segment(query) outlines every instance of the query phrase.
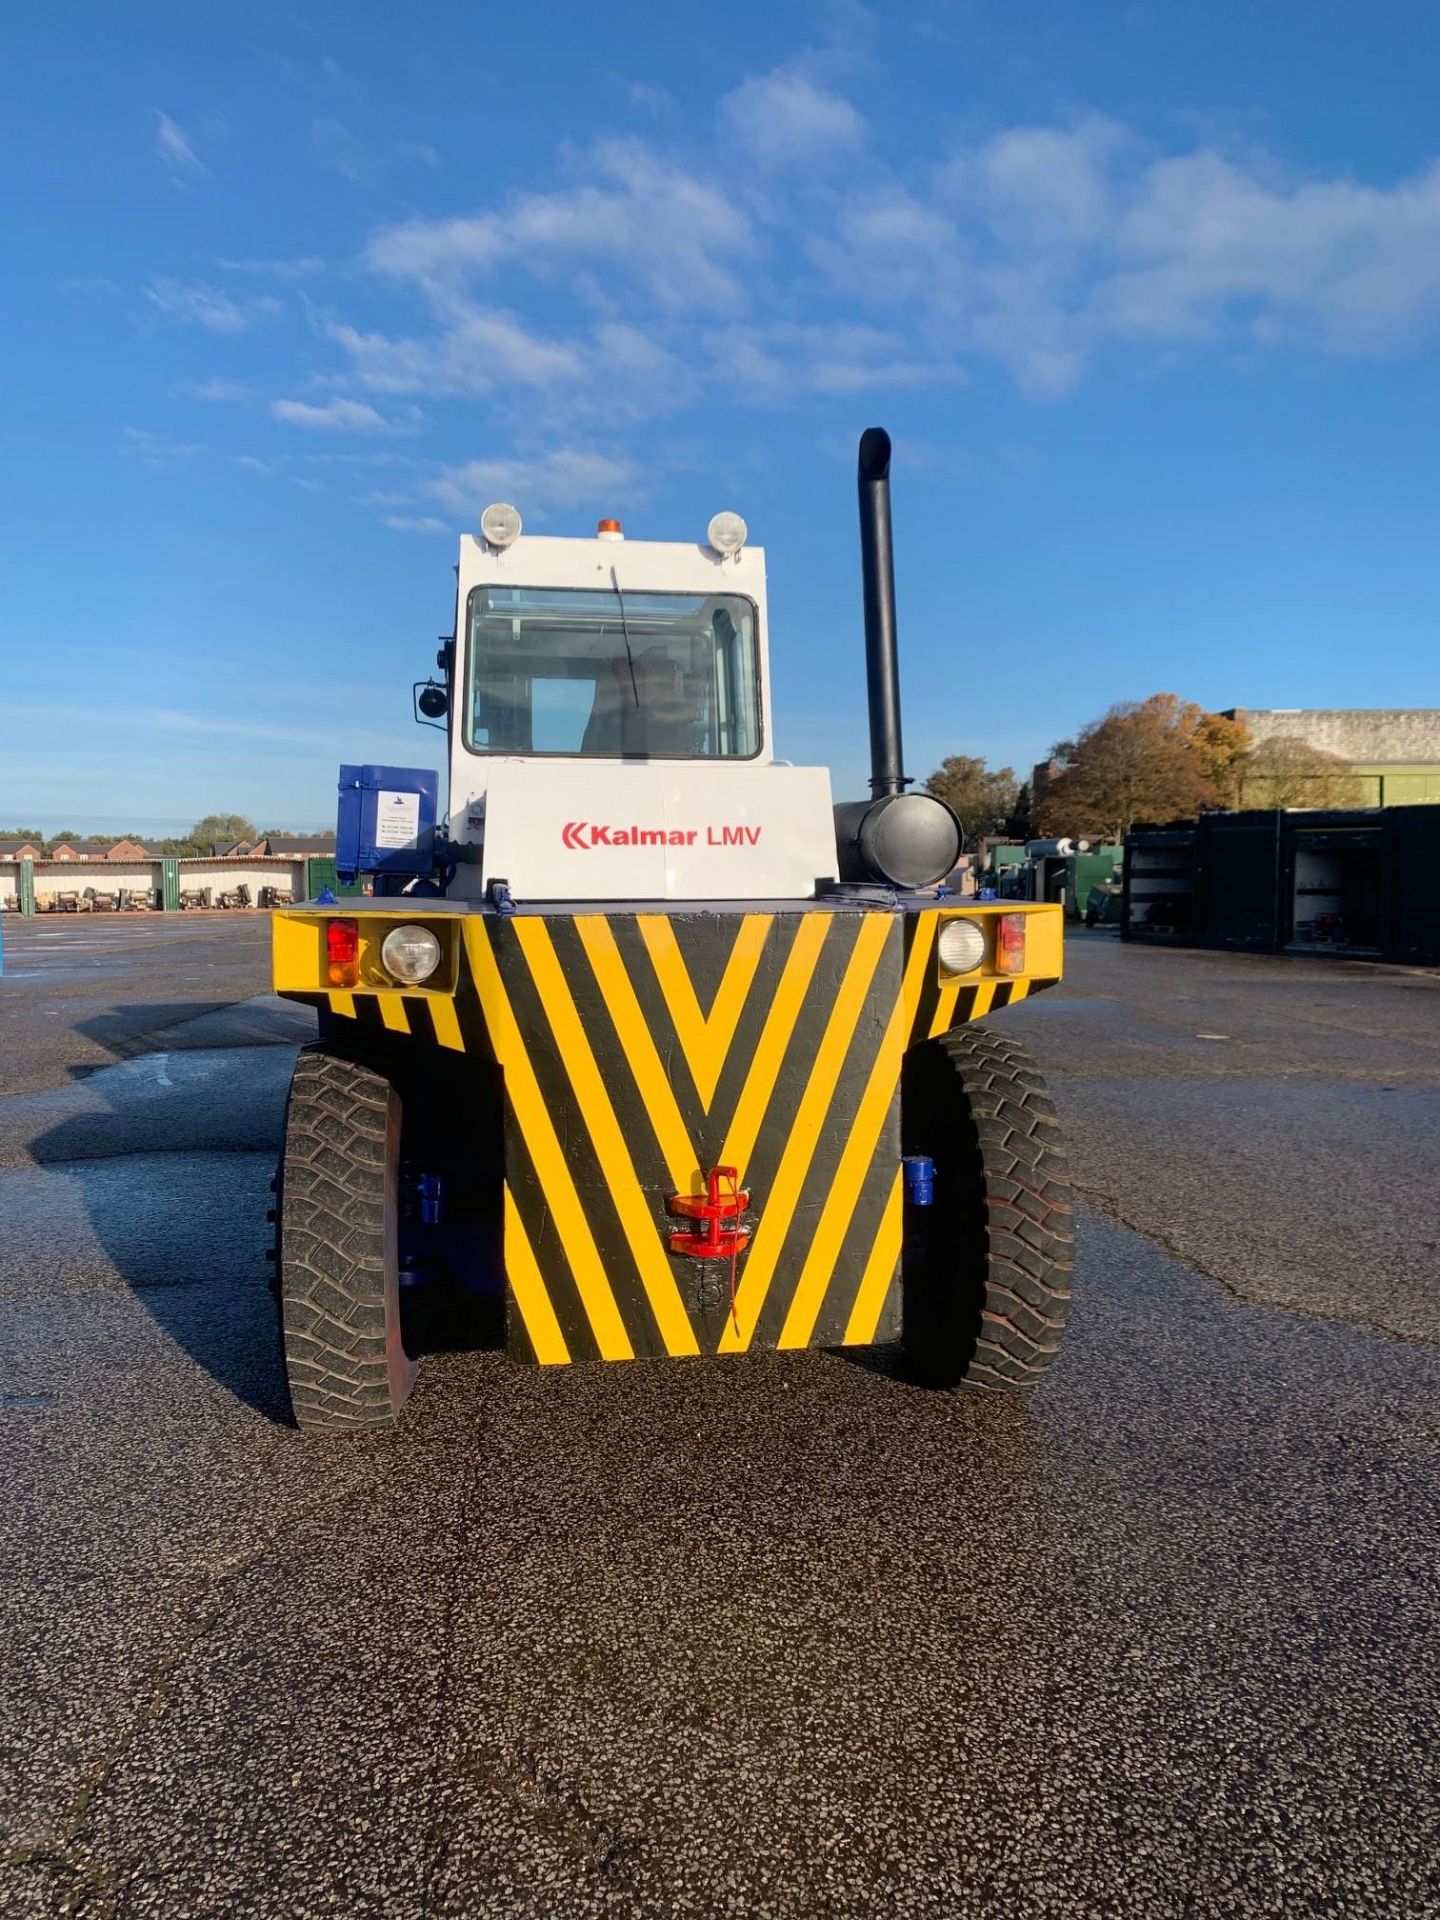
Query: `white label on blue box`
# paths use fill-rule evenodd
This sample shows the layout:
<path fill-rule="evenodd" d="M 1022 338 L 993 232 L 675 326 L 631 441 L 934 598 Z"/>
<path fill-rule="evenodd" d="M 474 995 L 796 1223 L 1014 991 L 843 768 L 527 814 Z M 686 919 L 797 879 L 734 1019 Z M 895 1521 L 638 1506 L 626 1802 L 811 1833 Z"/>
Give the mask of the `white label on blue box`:
<path fill-rule="evenodd" d="M 384 789 L 377 791 L 375 846 L 379 849 L 414 849 L 418 847 L 420 795 Z"/>

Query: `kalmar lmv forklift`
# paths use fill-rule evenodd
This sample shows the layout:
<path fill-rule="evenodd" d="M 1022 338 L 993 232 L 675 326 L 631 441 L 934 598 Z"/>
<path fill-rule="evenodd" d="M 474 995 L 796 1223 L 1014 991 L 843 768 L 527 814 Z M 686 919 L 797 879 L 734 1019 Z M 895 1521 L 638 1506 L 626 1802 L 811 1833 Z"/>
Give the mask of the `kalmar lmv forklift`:
<path fill-rule="evenodd" d="M 870 428 L 860 442 L 858 475 L 872 779 L 869 798 L 832 805 L 828 773 L 774 758 L 764 560 L 737 514 L 716 514 L 704 544 L 627 542 L 617 521 L 601 521 L 594 539 L 527 536 L 513 507 L 493 506 L 461 544 L 455 624 L 416 710 L 448 733 L 448 803 L 441 818 L 434 774 L 389 767 L 342 767 L 336 864 L 373 890 L 274 913 L 274 988 L 319 1010 L 320 1039 L 297 1057 L 276 1184 L 275 1284 L 294 1415 L 307 1430 L 369 1429 L 397 1418 L 434 1327 L 492 1326 L 512 1357 L 540 1365 L 900 1342 L 907 1370 L 936 1387 L 1031 1388 L 1055 1359 L 1070 1300 L 1073 1212 L 1059 1127 L 1041 1077 L 1013 1033 L 976 1022 L 1059 981 L 1061 908 L 960 898 L 946 887 L 964 844 L 954 813 L 902 773 L 887 434 Z"/>

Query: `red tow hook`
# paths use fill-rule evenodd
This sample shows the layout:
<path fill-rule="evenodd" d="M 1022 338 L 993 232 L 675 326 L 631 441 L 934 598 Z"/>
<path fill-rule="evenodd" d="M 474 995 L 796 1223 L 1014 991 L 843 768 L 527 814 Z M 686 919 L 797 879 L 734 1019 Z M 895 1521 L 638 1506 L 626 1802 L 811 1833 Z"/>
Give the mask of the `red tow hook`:
<path fill-rule="evenodd" d="M 733 1167 L 715 1167 L 706 1177 L 707 1193 L 703 1196 L 672 1195 L 666 1204 L 671 1214 L 704 1222 L 704 1230 L 700 1232 L 672 1232 L 669 1237 L 670 1252 L 703 1258 L 734 1258 L 749 1243 L 749 1233 L 725 1227 L 722 1222 L 737 1218 L 749 1205 L 749 1193 L 738 1189 L 738 1170 Z M 728 1183 L 728 1192 L 722 1192 L 722 1183 Z"/>

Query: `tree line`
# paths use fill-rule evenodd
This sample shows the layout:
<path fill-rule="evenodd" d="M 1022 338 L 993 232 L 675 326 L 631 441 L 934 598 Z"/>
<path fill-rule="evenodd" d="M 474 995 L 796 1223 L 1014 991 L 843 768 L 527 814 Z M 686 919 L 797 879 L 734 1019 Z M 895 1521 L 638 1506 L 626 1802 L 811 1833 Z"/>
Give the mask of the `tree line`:
<path fill-rule="evenodd" d="M 1347 761 L 1297 740 L 1272 738 L 1255 743 L 1244 724 L 1165 692 L 1141 701 L 1117 703 L 1071 738 L 1056 743 L 1033 783 L 1018 780 L 1012 768 L 989 769 L 981 757 L 950 755 L 925 782 L 926 790 L 947 801 L 957 813 L 969 841 L 985 835 L 1018 838 L 1082 835 L 1118 844 L 1135 824 L 1190 818 L 1209 808 L 1363 805 L 1364 787 Z"/>

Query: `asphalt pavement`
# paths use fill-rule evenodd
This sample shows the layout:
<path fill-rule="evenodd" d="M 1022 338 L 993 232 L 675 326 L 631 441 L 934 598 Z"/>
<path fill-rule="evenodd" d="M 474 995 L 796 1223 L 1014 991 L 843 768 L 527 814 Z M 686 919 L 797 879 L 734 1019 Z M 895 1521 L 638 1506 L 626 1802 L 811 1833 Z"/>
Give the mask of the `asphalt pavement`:
<path fill-rule="evenodd" d="M 9 1916 L 945 1916 L 1440 1916 L 1440 1260 L 1440 980 L 1366 968 L 1122 948 L 1101 933 L 1071 942 L 1067 985 L 1005 1015 L 1051 1072 L 1086 1198 L 1073 1326 L 1061 1366 L 1028 1405 L 922 1391 L 895 1378 L 885 1358 L 799 1354 L 530 1372 L 493 1353 L 432 1355 L 395 1434 L 316 1443 L 288 1426 L 263 1258 L 268 1182 L 291 1053 L 309 1017 L 264 996 L 264 920 L 8 922 L 0 1012 L 0 1650 L 0 1911 Z"/>

